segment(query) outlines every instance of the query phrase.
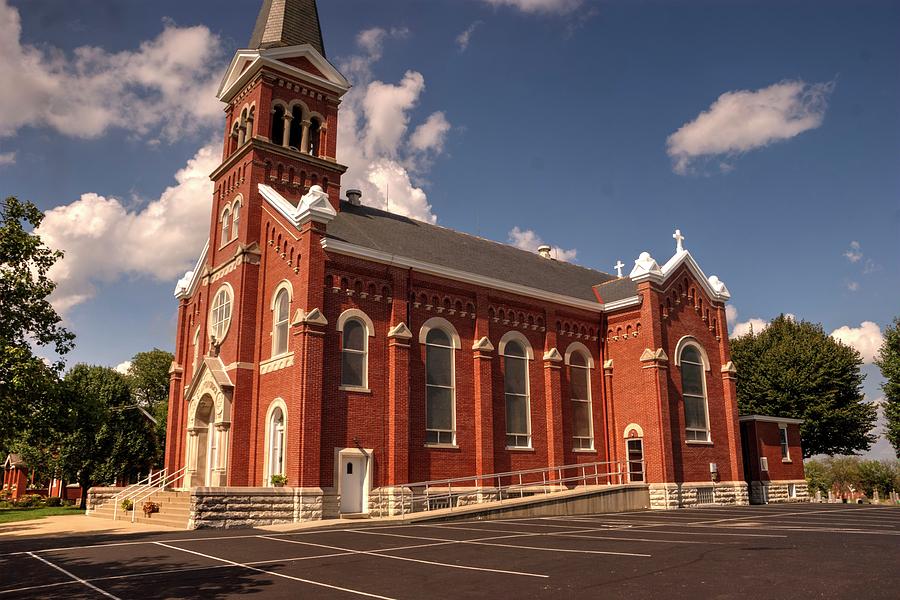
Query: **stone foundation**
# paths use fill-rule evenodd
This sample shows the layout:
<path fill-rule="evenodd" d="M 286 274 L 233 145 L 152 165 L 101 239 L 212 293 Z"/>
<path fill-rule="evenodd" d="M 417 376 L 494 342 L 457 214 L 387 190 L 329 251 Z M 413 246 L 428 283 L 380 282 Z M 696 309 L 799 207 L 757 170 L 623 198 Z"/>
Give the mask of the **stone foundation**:
<path fill-rule="evenodd" d="M 87 499 L 87 514 L 89 514 L 102 505 L 111 501 L 114 497 L 125 489 L 125 487 L 93 487 L 89 489 Z"/>
<path fill-rule="evenodd" d="M 742 481 L 723 482 L 715 483 L 708 481 L 704 482 L 687 482 L 679 484 L 674 483 L 662 484 L 650 484 L 650 508 L 655 509 L 672 509 L 711 505 L 747 505 L 749 501 L 747 483 Z"/>
<path fill-rule="evenodd" d="M 191 492 L 190 518 L 188 528 L 239 528 L 278 524 L 302 522 L 328 518 L 330 512 L 337 516 L 336 503 L 333 494 L 328 494 L 321 488 L 252 488 L 243 487 L 239 488 L 196 488 Z"/>
<path fill-rule="evenodd" d="M 769 481 L 765 482 L 757 481 L 752 481 L 750 485 L 750 504 L 784 503 L 797 502 L 810 502 L 808 486 L 806 480 L 783 480 L 781 481 Z M 793 486 L 793 496 L 791 493 L 791 486 Z"/>

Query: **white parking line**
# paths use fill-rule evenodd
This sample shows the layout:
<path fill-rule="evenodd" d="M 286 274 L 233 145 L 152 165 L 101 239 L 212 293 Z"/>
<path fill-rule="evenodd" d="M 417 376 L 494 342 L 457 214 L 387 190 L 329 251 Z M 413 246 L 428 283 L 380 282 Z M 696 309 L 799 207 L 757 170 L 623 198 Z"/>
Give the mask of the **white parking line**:
<path fill-rule="evenodd" d="M 411 562 L 458 569 L 467 570 L 488 572 L 520 576 L 543 578 L 548 578 L 548 575 L 480 567 L 439 562 L 384 554 L 385 553 L 396 549 L 390 549 L 370 551 L 354 550 L 333 546 L 319 544 L 297 540 L 292 540 L 261 536 L 262 538 L 286 543 L 299 544 L 329 549 L 340 550 L 345 550 L 353 553 L 373 556 L 381 558 Z M 445 545 L 450 542 L 443 542 L 439 544 L 423 544 L 416 547 L 430 547 L 438 545 Z"/>
<path fill-rule="evenodd" d="M 221 562 L 272 576 L 305 583 L 312 585 L 336 590 L 367 597 L 376 598 L 383 600 L 397 600 L 392 598 L 388 597 L 333 585 L 297 577 L 285 574 L 258 568 L 245 563 L 241 563 L 174 546 L 161 542 L 153 542 L 157 545 Z"/>
<path fill-rule="evenodd" d="M 443 538 L 433 538 L 400 534 L 380 533 L 373 530 L 355 529 L 354 533 L 369 535 L 378 535 L 413 539 L 455 542 L 461 544 L 467 544 L 509 548 L 523 550 L 528 550 L 584 554 L 625 556 L 645 558 L 652 558 L 650 554 L 609 551 L 548 548 L 510 544 L 505 544 L 479 540 L 455 540 Z M 498 536 L 491 539 L 503 539 L 533 536 L 544 536 L 547 534 L 535 533 L 530 534 L 516 534 L 504 536 Z"/>
<path fill-rule="evenodd" d="M 65 569 L 56 565 L 44 558 L 29 552 L 29 556 L 44 563 L 69 577 L 76 582 L 80 583 L 93 590 L 105 596 L 114 600 L 121 600 L 121 599 L 105 591 L 83 579 L 76 576 Z"/>
<path fill-rule="evenodd" d="M 684 544 L 721 545 L 727 545 L 729 542 L 717 542 L 682 540 L 670 540 L 600 535 L 585 535 L 592 532 L 606 532 L 611 531 L 607 528 L 598 529 L 596 528 L 587 528 L 577 531 L 553 532 L 538 533 L 539 536 L 561 536 L 585 539 L 602 540 L 647 542 L 651 543 Z M 457 527 L 450 525 L 431 525 L 431 527 L 442 527 L 448 529 L 493 532 L 515 534 L 532 534 L 537 532 L 516 531 L 497 529 L 470 527 Z M 557 527 L 563 527 L 565 526 L 545 525 L 531 523 L 519 525 L 534 526 Z"/>

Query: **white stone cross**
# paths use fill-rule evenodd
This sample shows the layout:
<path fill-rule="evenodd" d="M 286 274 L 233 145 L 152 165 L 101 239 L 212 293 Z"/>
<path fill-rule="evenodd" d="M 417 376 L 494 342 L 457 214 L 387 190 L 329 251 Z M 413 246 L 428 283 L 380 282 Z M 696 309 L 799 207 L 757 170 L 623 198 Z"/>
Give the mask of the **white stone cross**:
<path fill-rule="evenodd" d="M 622 278 L 623 277 L 622 273 L 622 269 L 626 266 L 622 263 L 620 259 L 619 259 L 614 267 L 616 269 L 618 278 Z"/>
<path fill-rule="evenodd" d="M 675 251 L 679 253 L 684 251 L 683 242 L 685 238 L 681 233 L 680 229 L 676 229 L 672 237 L 676 240 L 677 245 Z"/>

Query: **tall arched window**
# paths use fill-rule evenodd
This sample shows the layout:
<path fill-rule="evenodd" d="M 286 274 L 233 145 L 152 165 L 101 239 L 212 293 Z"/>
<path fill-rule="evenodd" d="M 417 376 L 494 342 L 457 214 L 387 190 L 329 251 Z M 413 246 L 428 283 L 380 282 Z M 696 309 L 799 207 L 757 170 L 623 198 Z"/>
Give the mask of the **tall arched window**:
<path fill-rule="evenodd" d="M 321 129 L 321 121 L 317 118 L 312 118 L 310 122 L 309 131 L 309 144 L 308 153 L 314 156 L 319 156 Z"/>
<path fill-rule="evenodd" d="M 285 423 L 284 414 L 281 407 L 277 407 L 272 411 L 269 423 L 268 437 L 269 441 L 268 455 L 268 475 L 266 484 L 271 486 L 271 477 L 274 475 L 284 475 L 284 457 Z"/>
<path fill-rule="evenodd" d="M 226 208 L 222 215 L 221 238 L 221 245 L 225 245 L 230 241 L 231 223 L 231 217 L 230 210 Z"/>
<path fill-rule="evenodd" d="M 232 213 L 231 239 L 237 239 L 239 234 L 239 230 L 241 211 L 241 201 L 236 201 L 233 206 Z"/>
<path fill-rule="evenodd" d="M 288 352 L 289 315 L 290 297 L 287 289 L 282 288 L 277 292 L 274 303 L 273 318 L 273 346 L 272 355 L 275 356 Z"/>
<path fill-rule="evenodd" d="M 232 297 L 230 287 L 224 285 L 217 293 L 214 299 L 211 310 L 210 319 L 210 332 L 215 338 L 217 342 L 221 342 L 227 333 L 230 323 L 232 311 Z"/>
<path fill-rule="evenodd" d="M 705 364 L 698 348 L 693 345 L 685 345 L 680 354 L 680 363 L 685 420 L 686 440 L 706 442 L 710 441 L 710 437 L 705 379 Z"/>
<path fill-rule="evenodd" d="M 284 107 L 280 105 L 276 105 L 272 111 L 272 115 L 271 134 L 270 139 L 272 143 L 279 145 L 283 145 L 284 135 L 284 129 L 285 125 L 284 120 L 285 111 Z"/>
<path fill-rule="evenodd" d="M 302 143 L 302 134 L 304 117 L 303 116 L 303 108 L 299 105 L 295 105 L 292 109 L 289 134 L 289 146 L 296 149 L 301 149 Z"/>
<path fill-rule="evenodd" d="M 455 388 L 454 365 L 454 345 L 450 335 L 441 328 L 433 328 L 428 331 L 425 342 L 426 386 L 426 443 L 455 444 Z"/>
<path fill-rule="evenodd" d="M 569 359 L 569 391 L 573 409 L 573 447 L 577 450 L 593 450 L 592 418 L 590 384 L 590 371 L 588 361 L 581 352 L 574 352 Z"/>
<path fill-rule="evenodd" d="M 345 321 L 342 333 L 342 356 L 341 385 L 356 388 L 367 388 L 367 351 L 368 333 L 365 324 L 358 319 L 352 318 Z"/>
<path fill-rule="evenodd" d="M 506 426 L 507 448 L 531 447 L 530 427 L 530 409 L 528 371 L 528 357 L 525 349 L 519 341 L 512 340 L 507 342 L 503 350 L 505 401 L 506 401 Z"/>

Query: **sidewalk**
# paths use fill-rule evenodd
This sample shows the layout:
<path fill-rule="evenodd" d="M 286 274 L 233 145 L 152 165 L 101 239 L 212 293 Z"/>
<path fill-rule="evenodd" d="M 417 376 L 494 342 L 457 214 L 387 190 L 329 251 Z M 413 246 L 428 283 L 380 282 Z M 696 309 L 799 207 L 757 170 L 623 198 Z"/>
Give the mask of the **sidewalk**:
<path fill-rule="evenodd" d="M 89 517 L 84 515 L 61 515 L 26 521 L 21 521 L 0 525 L 0 539 L 9 538 L 18 538 L 39 537 L 43 538 L 90 534 L 110 534 L 114 535 L 140 533 L 181 531 L 170 527 L 148 524 L 132 523 L 125 521 L 114 521 L 106 519 Z"/>

